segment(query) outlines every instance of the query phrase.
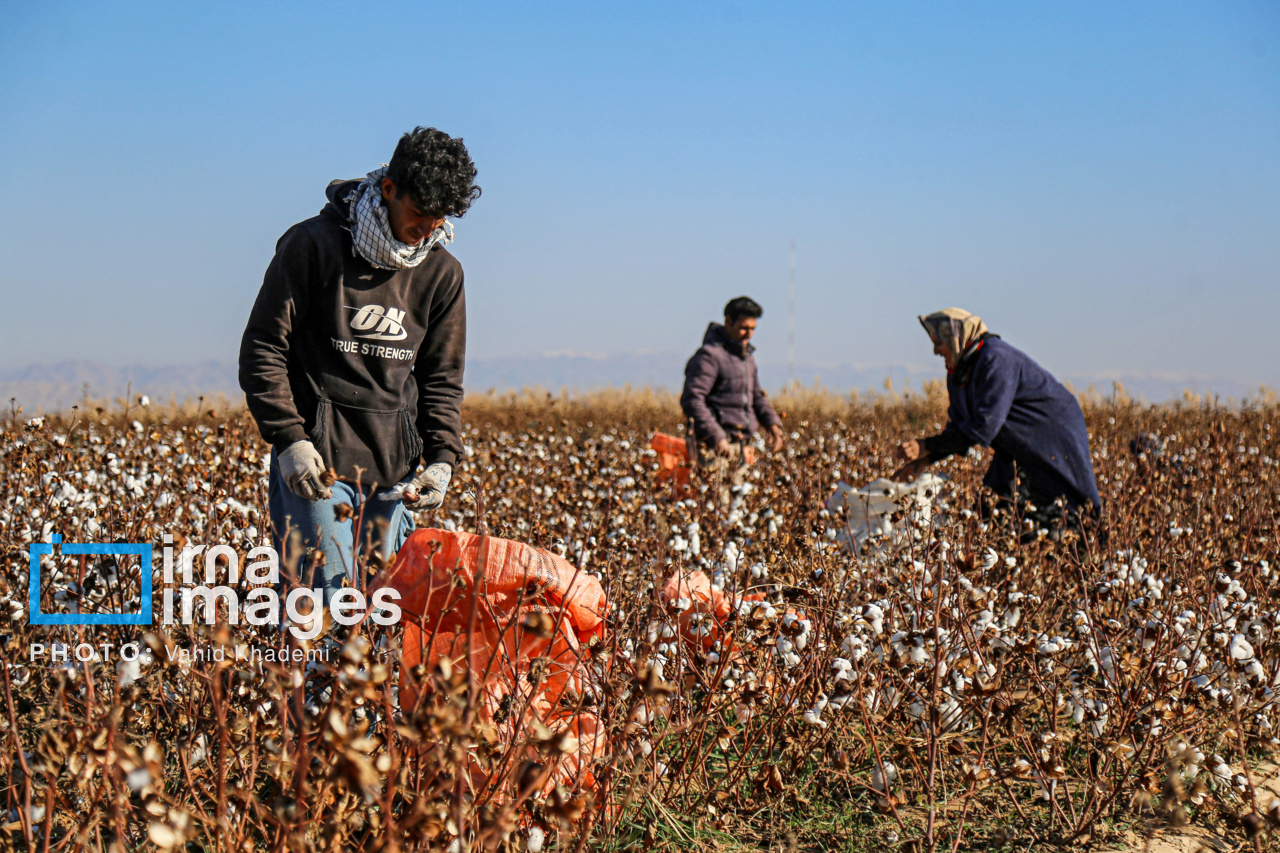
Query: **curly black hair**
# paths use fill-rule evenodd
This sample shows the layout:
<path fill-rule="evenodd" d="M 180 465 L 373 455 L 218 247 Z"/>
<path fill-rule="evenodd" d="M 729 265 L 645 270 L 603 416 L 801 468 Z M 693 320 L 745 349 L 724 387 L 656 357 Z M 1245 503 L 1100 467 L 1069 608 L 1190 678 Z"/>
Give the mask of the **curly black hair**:
<path fill-rule="evenodd" d="M 461 138 L 454 138 L 435 128 L 417 127 L 404 135 L 399 141 L 387 169 L 386 175 L 395 185 L 397 195 L 405 193 L 422 212 L 440 216 L 461 217 L 481 194 L 481 188 L 474 183 L 477 170 Z"/>

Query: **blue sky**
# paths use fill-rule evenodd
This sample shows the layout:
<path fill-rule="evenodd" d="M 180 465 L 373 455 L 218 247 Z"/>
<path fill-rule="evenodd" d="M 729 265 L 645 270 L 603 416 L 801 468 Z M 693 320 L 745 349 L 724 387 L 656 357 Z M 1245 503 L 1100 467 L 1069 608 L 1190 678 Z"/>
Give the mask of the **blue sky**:
<path fill-rule="evenodd" d="M 458 226 L 454 250 L 466 269 L 472 358 L 553 352 L 690 352 L 728 297 L 748 292 L 767 308 L 757 340 L 763 362 L 786 359 L 787 255 L 793 237 L 798 245 L 797 360 L 802 362 L 930 363 L 933 356 L 913 316 L 953 304 L 968 308 L 1057 373 L 1108 371 L 1196 373 L 1280 386 L 1280 23 L 1278 3 L 686 4 L 52 3 L 0 5 L 0 280 L 6 303 L 0 362 L 12 366 L 72 359 L 151 365 L 234 360 L 244 322 L 279 234 L 320 208 L 329 179 L 358 176 L 388 159 L 399 133 L 422 123 L 465 138 L 485 193 Z"/>

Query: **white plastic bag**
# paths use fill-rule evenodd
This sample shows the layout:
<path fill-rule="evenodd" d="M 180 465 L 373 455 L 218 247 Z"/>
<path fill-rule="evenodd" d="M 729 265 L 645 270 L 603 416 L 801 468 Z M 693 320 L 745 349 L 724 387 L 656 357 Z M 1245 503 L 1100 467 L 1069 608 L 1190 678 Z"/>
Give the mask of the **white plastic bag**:
<path fill-rule="evenodd" d="M 877 537 L 896 544 L 902 531 L 895 529 L 890 516 L 904 505 L 912 521 L 928 522 L 932 519 L 933 501 L 938 495 L 946 478 L 930 472 L 926 472 L 910 483 L 901 483 L 885 478 L 880 478 L 860 488 L 855 488 L 843 482 L 839 482 L 834 493 L 825 503 L 826 508 L 836 522 L 836 540 L 845 550 L 861 554 L 868 538 Z"/>

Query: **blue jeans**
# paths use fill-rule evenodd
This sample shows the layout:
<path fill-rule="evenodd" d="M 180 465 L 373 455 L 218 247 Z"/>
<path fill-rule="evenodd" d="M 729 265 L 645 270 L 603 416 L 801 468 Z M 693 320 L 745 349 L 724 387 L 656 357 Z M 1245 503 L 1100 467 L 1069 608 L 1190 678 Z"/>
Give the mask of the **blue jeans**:
<path fill-rule="evenodd" d="M 290 490 L 279 472 L 276 453 L 272 450 L 268 494 L 273 543 L 281 559 L 282 579 L 297 577 L 303 584 L 322 590 L 326 605 L 347 577 L 349 586 L 360 587 L 353 554 L 358 546 L 361 567 L 367 566 L 367 556 L 376 553 L 385 560 L 398 551 L 415 527 L 414 516 L 399 500 L 385 501 L 369 495 L 369 491 L 378 492 L 379 488 L 358 490 L 351 482 L 339 481 L 332 484 L 332 497 L 312 502 L 300 497 Z M 351 505 L 351 516 L 343 521 L 337 518 L 334 508 L 342 504 Z M 323 566 L 316 566 L 306 558 L 316 548 L 325 558 Z M 358 540 L 354 532 L 357 519 L 363 523 Z"/>

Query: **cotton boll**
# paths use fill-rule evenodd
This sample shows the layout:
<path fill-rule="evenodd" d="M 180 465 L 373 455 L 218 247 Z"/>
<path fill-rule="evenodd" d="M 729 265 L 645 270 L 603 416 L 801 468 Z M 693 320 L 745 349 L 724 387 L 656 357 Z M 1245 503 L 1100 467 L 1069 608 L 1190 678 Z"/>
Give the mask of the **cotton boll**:
<path fill-rule="evenodd" d="M 899 775 L 896 766 L 891 762 L 885 761 L 883 765 L 883 771 L 880 766 L 873 767 L 871 780 L 873 789 L 881 793 L 887 793 L 889 788 L 895 785 Z"/>
<path fill-rule="evenodd" d="M 726 571 L 733 573 L 737 571 L 739 558 L 739 548 L 735 541 L 730 540 L 725 547 L 723 553 Z M 741 514 L 737 512 L 738 518 L 734 520 L 732 513 L 729 520 L 731 526 L 741 520 Z"/>
<path fill-rule="evenodd" d="M 1090 724 L 1090 731 L 1094 737 L 1101 737 L 1109 721 L 1109 716 L 1106 703 L 1100 701 L 1097 705 L 1098 715 Z"/>
<path fill-rule="evenodd" d="M 802 717 L 807 724 L 821 728 L 825 728 L 828 726 L 827 722 L 821 719 L 820 715 L 827 705 L 828 701 L 828 697 L 824 694 L 820 694 L 814 706 L 803 713 Z"/>
<path fill-rule="evenodd" d="M 1237 661 L 1245 661 L 1254 658 L 1254 650 L 1243 634 L 1235 634 L 1232 638 L 1228 650 L 1231 658 Z"/>
<path fill-rule="evenodd" d="M 141 665 L 139 660 L 137 658 L 129 661 L 122 659 L 117 662 L 118 683 L 121 688 L 135 683 L 141 676 Z"/>
<path fill-rule="evenodd" d="M 195 765 L 205 760 L 206 756 L 206 737 L 202 732 L 196 739 L 188 757 L 189 764 Z"/>
<path fill-rule="evenodd" d="M 829 701 L 829 707 L 834 710 L 840 710 L 854 698 L 853 694 L 842 694 L 831 697 Z"/>
<path fill-rule="evenodd" d="M 843 658 L 836 658 L 833 662 L 832 666 L 835 671 L 834 681 L 853 681 L 853 666 L 850 660 Z"/>
<path fill-rule="evenodd" d="M 808 644 L 809 638 L 812 634 L 812 622 L 807 619 L 799 620 L 800 632 L 795 638 L 795 642 L 797 650 L 801 651 L 805 650 Z"/>
<path fill-rule="evenodd" d="M 138 792 L 152 783 L 152 778 L 148 769 L 145 766 L 136 768 L 127 774 L 126 778 L 126 782 L 132 791 Z"/>
<path fill-rule="evenodd" d="M 841 646 L 841 651 L 842 655 L 852 661 L 860 661 L 867 655 L 867 647 L 865 642 L 861 637 L 851 634 L 845 638 Z"/>

